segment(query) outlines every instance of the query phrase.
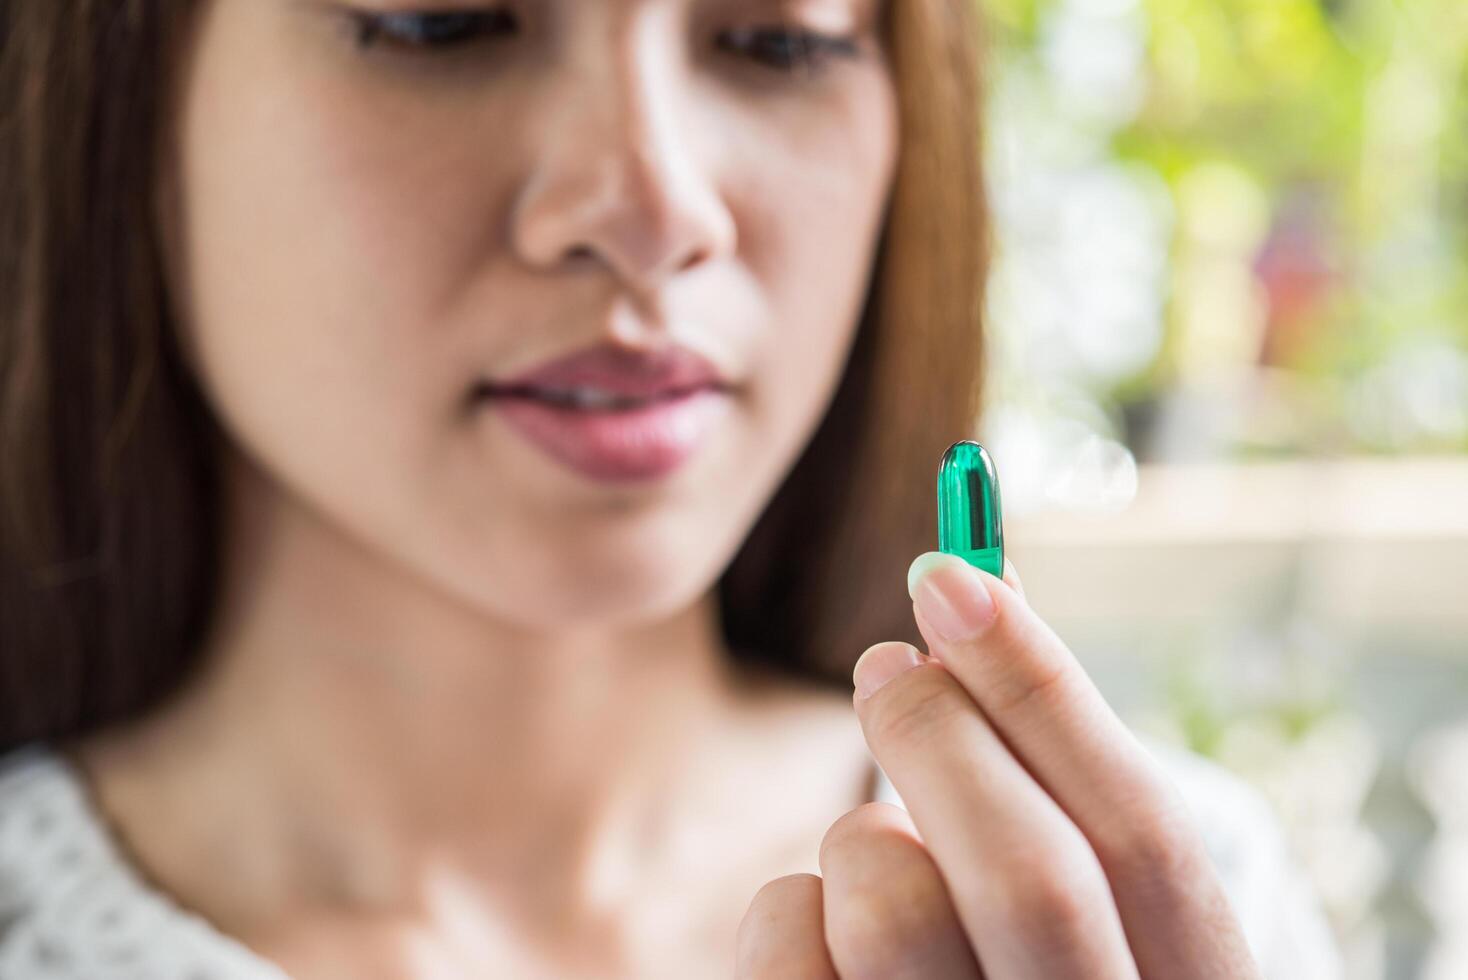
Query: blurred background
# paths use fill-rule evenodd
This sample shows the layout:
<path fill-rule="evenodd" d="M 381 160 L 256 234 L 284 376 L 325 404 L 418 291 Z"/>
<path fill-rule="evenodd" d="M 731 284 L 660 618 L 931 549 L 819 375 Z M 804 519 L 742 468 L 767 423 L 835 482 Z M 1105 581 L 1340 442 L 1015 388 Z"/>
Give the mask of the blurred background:
<path fill-rule="evenodd" d="M 1071 643 L 1115 705 L 1134 726 L 1217 759 L 1266 792 L 1325 901 L 1353 978 L 1468 979 L 1468 4 L 1460 0 L 983 0 L 991 33 L 989 160 L 998 248 L 989 304 L 992 344 L 989 405 L 981 430 L 1000 466 L 1010 547 L 1035 604 Z"/>

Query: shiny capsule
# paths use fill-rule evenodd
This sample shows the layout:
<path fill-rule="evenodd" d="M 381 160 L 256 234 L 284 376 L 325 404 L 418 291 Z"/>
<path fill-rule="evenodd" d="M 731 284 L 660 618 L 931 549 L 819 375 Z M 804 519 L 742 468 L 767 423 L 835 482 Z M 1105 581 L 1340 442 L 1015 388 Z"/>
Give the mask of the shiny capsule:
<path fill-rule="evenodd" d="M 1001 511 L 998 478 L 991 456 L 978 442 L 964 440 L 952 444 L 942 457 L 937 479 L 939 535 L 939 550 L 962 557 L 971 564 L 1002 578 L 1004 560 Z"/>

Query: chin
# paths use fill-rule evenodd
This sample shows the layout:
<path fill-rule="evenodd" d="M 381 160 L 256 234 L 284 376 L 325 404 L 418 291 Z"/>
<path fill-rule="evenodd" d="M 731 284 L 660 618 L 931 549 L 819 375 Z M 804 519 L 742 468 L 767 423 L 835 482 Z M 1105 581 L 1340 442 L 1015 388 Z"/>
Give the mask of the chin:
<path fill-rule="evenodd" d="M 553 630 L 628 627 L 672 617 L 700 600 L 714 586 L 722 566 L 712 562 L 707 552 L 688 553 L 688 542 L 694 538 L 684 538 L 684 549 L 582 544 L 574 547 L 549 542 L 532 551 L 519 551 L 510 560 L 485 562 L 482 556 L 473 558 L 468 576 L 450 574 L 445 582 L 487 614 L 531 628 Z M 474 582 L 465 595 L 464 582 Z"/>

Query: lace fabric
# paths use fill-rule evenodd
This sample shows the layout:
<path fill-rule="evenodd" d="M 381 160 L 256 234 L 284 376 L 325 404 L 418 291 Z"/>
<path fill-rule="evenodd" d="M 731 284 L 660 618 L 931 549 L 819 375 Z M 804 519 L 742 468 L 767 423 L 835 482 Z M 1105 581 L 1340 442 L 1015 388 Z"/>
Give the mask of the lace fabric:
<path fill-rule="evenodd" d="M 91 801 L 84 779 L 65 756 L 40 742 L 0 757 L 0 980 L 290 980 L 284 972 L 149 885 L 126 858 Z M 1343 974 L 1339 956 L 1312 892 L 1290 857 L 1281 830 L 1262 796 L 1219 766 L 1170 746 L 1149 744 L 1187 800 L 1267 980 L 1335 980 Z M 904 805 L 885 773 L 877 768 L 874 799 Z"/>
<path fill-rule="evenodd" d="M 83 782 L 68 760 L 45 745 L 33 744 L 0 759 L 0 979 L 15 980 L 289 980 L 288 976 L 148 885 L 123 856 L 89 799 Z"/>

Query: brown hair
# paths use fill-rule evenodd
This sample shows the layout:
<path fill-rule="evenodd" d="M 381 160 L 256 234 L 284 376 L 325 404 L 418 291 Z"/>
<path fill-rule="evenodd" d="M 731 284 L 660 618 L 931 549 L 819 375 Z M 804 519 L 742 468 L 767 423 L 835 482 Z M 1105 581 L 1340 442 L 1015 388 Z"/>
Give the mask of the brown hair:
<path fill-rule="evenodd" d="M 214 598 L 221 535 L 216 462 L 220 430 L 179 353 L 163 272 L 155 193 L 173 78 L 193 0 L 0 0 L 0 752 L 34 739 L 79 735 L 144 712 L 179 686 L 196 663 Z M 935 545 L 935 463 L 948 442 L 972 434 L 982 372 L 980 320 L 987 249 L 979 141 L 978 28 L 972 0 L 891 0 L 889 34 L 899 93 L 902 141 L 898 169 L 865 312 L 832 408 L 719 584 L 724 630 L 736 655 L 844 686 L 859 651 L 879 639 L 916 638 L 901 577 L 910 557 Z"/>

